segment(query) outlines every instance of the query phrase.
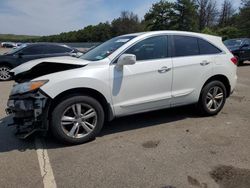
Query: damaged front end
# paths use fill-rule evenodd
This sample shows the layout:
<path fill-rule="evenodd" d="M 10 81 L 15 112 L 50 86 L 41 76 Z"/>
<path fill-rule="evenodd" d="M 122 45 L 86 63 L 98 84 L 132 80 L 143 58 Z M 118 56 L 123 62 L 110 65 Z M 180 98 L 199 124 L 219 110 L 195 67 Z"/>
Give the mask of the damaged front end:
<path fill-rule="evenodd" d="M 12 114 L 13 116 L 13 123 L 9 125 L 15 125 L 17 129 L 16 135 L 20 138 L 27 138 L 27 137 L 35 132 L 40 131 L 46 132 L 48 129 L 48 111 L 50 102 L 50 98 L 43 93 L 43 92 L 39 90 L 35 92 L 30 92 L 25 94 L 17 95 L 10 96 L 10 97 L 7 104 L 8 108 L 6 109 L 6 113 L 8 114 Z"/>
<path fill-rule="evenodd" d="M 63 58 L 55 58 L 41 59 L 31 61 L 23 64 L 17 67 L 11 71 L 13 78 L 16 82 L 13 87 L 7 104 L 6 114 L 12 114 L 13 119 L 13 123 L 10 125 L 15 125 L 17 128 L 17 133 L 16 133 L 19 138 L 25 138 L 35 132 L 39 131 L 48 132 L 48 121 L 50 104 L 52 100 L 46 93 L 42 91 L 41 87 L 46 84 L 50 80 L 35 80 L 38 78 L 45 75 L 61 72 L 73 69 L 81 68 L 87 65 L 87 62 L 74 58 L 65 57 Z"/>

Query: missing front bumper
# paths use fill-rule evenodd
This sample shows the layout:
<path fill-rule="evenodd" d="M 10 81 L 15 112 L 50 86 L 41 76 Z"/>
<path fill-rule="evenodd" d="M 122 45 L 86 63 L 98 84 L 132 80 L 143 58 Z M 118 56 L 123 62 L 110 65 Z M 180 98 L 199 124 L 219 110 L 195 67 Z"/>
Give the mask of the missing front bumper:
<path fill-rule="evenodd" d="M 8 114 L 12 114 L 13 121 L 12 125 L 16 126 L 17 130 L 16 135 L 20 138 L 26 138 L 35 132 L 40 131 L 47 131 L 48 129 L 48 123 L 47 119 L 48 115 L 47 112 L 49 101 L 49 97 L 48 97 L 40 91 L 35 92 L 37 93 L 28 93 L 24 95 L 15 96 L 11 96 L 8 101 L 6 112 Z"/>

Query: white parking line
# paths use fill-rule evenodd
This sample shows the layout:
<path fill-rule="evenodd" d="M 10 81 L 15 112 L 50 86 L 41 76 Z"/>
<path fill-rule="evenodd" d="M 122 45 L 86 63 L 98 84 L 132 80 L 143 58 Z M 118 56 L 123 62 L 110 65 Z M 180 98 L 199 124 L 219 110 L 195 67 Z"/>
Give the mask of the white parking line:
<path fill-rule="evenodd" d="M 47 151 L 44 147 L 43 141 L 38 138 L 37 137 L 35 141 L 36 149 L 36 150 L 38 158 L 40 169 L 41 174 L 43 179 L 44 188 L 55 188 L 57 187 L 55 179 L 53 173 L 52 167 L 51 167 Z"/>

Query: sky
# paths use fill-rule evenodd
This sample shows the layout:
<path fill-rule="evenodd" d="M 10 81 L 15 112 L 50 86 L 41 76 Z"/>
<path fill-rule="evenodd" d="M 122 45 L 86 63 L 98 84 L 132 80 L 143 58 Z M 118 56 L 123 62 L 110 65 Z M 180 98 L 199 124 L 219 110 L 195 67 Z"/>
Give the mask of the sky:
<path fill-rule="evenodd" d="M 148 11 L 152 4 L 160 0 L 0 0 L 0 34 L 14 34 L 37 35 L 43 35 L 60 34 L 58 33 L 81 29 L 88 25 L 94 25 L 100 22 L 112 21 L 115 18 L 119 17 L 120 13 L 125 10 L 132 11 L 137 14 L 141 18 L 143 18 L 144 14 Z M 236 8 L 240 5 L 240 0 L 233 0 L 233 3 Z M 224 0 L 217 0 L 219 5 Z M 175 0 L 168 0 L 171 1 Z"/>

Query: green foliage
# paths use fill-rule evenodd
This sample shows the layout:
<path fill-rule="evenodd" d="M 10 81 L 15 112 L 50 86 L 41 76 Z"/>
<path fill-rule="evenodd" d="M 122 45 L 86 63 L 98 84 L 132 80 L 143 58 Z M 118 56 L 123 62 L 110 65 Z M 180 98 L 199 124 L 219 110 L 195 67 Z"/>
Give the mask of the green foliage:
<path fill-rule="evenodd" d="M 205 27 L 201 32 L 205 34 L 214 35 L 218 35 L 218 33 L 212 29 L 208 27 Z"/>
<path fill-rule="evenodd" d="M 223 40 L 226 40 L 232 38 L 237 38 L 239 35 L 239 29 L 235 28 L 237 27 L 228 26 L 223 28 L 218 29 L 217 33 L 219 33 L 217 34 L 223 38 Z"/>
<path fill-rule="evenodd" d="M 165 0 L 161 0 L 157 3 L 153 4 L 149 11 L 145 14 L 144 19 L 145 19 L 146 27 L 149 30 L 165 30 L 174 29 L 175 12 L 174 7 L 174 3 L 169 2 Z"/>
<path fill-rule="evenodd" d="M 240 31 L 240 35 L 244 37 L 250 37 L 250 0 L 243 0 L 242 2 L 243 6 L 240 10 L 240 11 L 236 19 L 236 24 Z"/>
<path fill-rule="evenodd" d="M 131 12 L 124 11 L 120 14 L 122 15 L 118 18 L 113 20 L 112 23 L 112 32 L 113 36 L 117 36 L 119 35 L 131 33 L 143 31 L 143 27 L 141 24 L 137 15 Z"/>
<path fill-rule="evenodd" d="M 175 26 L 177 30 L 190 31 L 197 31 L 198 29 L 198 15 L 197 11 L 198 7 L 195 2 L 194 0 L 177 0 L 174 7 L 175 9 L 175 18 L 176 18 L 175 22 Z"/>
<path fill-rule="evenodd" d="M 32 40 L 40 37 L 41 36 L 36 36 L 22 35 L 6 34 L 0 34 L 0 41 L 4 41 L 15 42 L 28 42 Z"/>

